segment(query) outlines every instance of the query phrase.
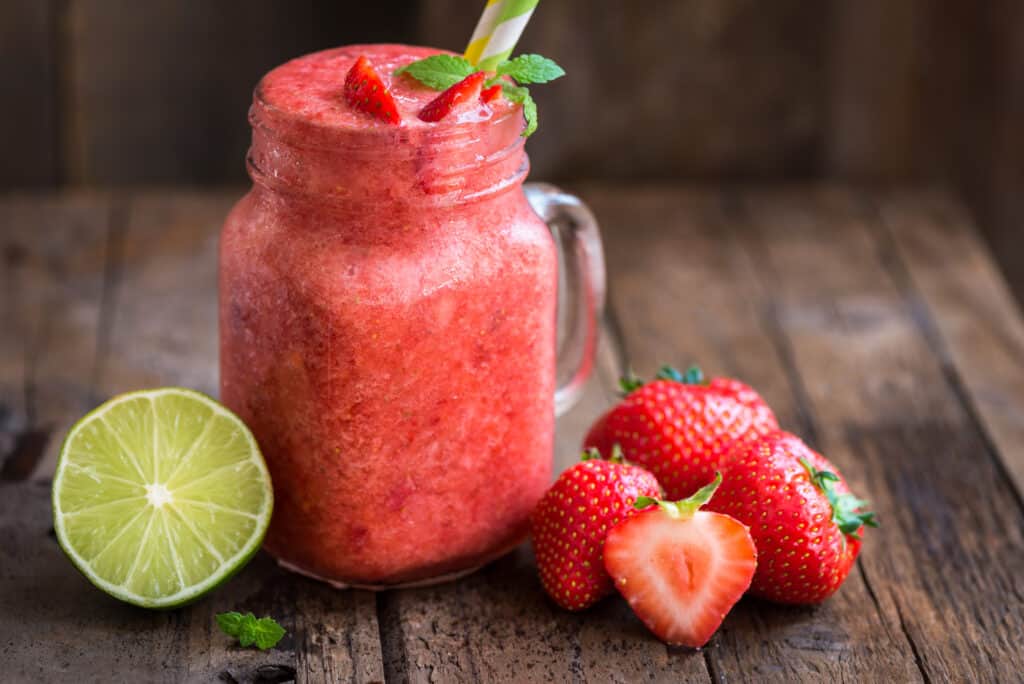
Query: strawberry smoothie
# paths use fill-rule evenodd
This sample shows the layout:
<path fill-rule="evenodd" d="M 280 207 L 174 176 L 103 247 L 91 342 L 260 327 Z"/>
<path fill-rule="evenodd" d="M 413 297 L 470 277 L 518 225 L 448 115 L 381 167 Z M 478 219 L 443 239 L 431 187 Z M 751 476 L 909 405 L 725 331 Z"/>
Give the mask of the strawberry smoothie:
<path fill-rule="evenodd" d="M 325 51 L 290 61 L 267 74 L 257 88 L 249 118 L 254 132 L 247 165 L 255 185 L 226 218 L 220 246 L 221 397 L 253 430 L 272 473 L 276 504 L 265 547 L 289 567 L 339 584 L 377 586 L 427 581 L 474 568 L 508 551 L 525 537 L 530 512 L 549 483 L 553 445 L 557 276 L 556 247 L 548 229 L 526 202 L 521 185 L 528 170 L 521 109 L 501 98 L 485 104 L 475 99 L 437 123 L 422 122 L 416 114 L 438 94 L 408 77 L 392 77 L 393 69 L 439 51 L 399 45 L 361 45 Z M 393 126 L 348 107 L 342 94 L 346 74 L 359 55 L 366 55 L 395 97 L 401 123 Z"/>

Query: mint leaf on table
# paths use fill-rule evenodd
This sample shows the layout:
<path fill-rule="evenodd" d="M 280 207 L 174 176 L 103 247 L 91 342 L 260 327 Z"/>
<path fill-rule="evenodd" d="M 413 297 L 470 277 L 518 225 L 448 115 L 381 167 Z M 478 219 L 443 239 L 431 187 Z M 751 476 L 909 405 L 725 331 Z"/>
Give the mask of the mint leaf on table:
<path fill-rule="evenodd" d="M 226 612 L 215 615 L 216 622 L 223 632 L 238 639 L 240 645 L 244 647 L 255 646 L 261 650 L 266 650 L 276 645 L 287 632 L 274 620 L 270 617 L 256 618 L 253 613 Z"/>
<path fill-rule="evenodd" d="M 510 76 L 520 84 L 546 83 L 565 75 L 565 71 L 556 63 L 552 60 L 536 54 L 526 54 L 504 61 L 497 66 L 497 74 Z"/>
<path fill-rule="evenodd" d="M 467 60 L 460 56 L 444 54 L 438 54 L 411 63 L 394 71 L 395 76 L 407 74 L 434 90 L 445 90 L 476 71 L 475 67 Z"/>
<path fill-rule="evenodd" d="M 224 633 L 230 636 L 238 637 L 241 629 L 241 624 L 245 617 L 241 613 L 233 612 L 218 613 L 215 617 L 217 624 Z"/>

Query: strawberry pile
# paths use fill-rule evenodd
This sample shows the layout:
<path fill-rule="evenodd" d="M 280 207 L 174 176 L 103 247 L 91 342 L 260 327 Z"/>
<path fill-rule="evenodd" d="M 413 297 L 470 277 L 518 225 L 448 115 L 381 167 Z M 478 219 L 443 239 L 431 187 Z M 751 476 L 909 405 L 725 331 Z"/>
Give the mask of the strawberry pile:
<path fill-rule="evenodd" d="M 861 548 L 863 528 L 878 526 L 866 502 L 852 495 L 837 468 L 795 436 L 780 429 L 772 410 L 752 388 L 728 377 L 706 380 L 695 367 L 683 374 L 667 366 L 647 385 L 634 378 L 622 379 L 624 399 L 596 422 L 585 438 L 585 460 L 564 472 L 537 506 L 532 518 L 533 543 L 543 587 L 555 602 L 568 610 L 583 610 L 617 589 L 648 628 L 666 643 L 694 647 L 705 645 L 744 592 L 785 604 L 816 604 L 830 597 L 846 579 Z"/>

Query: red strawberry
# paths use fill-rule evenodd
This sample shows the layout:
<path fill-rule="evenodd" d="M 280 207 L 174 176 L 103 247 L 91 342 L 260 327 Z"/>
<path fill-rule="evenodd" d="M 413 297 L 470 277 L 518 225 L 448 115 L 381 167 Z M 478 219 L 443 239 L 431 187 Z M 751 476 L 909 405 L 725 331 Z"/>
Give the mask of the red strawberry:
<path fill-rule="evenodd" d="M 612 582 L 605 571 L 602 557 L 605 535 L 614 525 L 637 512 L 632 503 L 640 496 L 659 496 L 660 489 L 653 475 L 638 467 L 622 463 L 621 455 L 615 454 L 610 461 L 600 460 L 600 455 L 593 451 L 584 454 L 583 461 L 564 471 L 540 501 L 532 516 L 532 541 L 543 586 L 554 601 L 567 610 L 583 610 L 613 591 Z"/>
<path fill-rule="evenodd" d="M 867 503 L 852 495 L 838 471 L 824 457 L 807 447 L 798 437 L 780 430 L 740 447 L 724 472 L 725 482 L 708 509 L 728 514 L 750 526 L 759 554 L 759 564 L 750 593 L 781 603 L 803 604 L 821 602 L 837 590 L 847 576 L 861 548 L 861 532 L 864 526 L 877 526 L 873 512 L 860 512 Z"/>
<path fill-rule="evenodd" d="M 481 87 L 487 76 L 487 72 L 474 72 L 444 91 L 422 109 L 418 115 L 421 120 L 429 122 L 439 121 L 448 115 L 458 104 L 479 98 L 481 91 Z"/>
<path fill-rule="evenodd" d="M 496 99 L 501 93 L 502 87 L 499 83 L 482 90 L 480 96 L 481 102 L 488 103 Z"/>
<path fill-rule="evenodd" d="M 721 483 L 720 473 L 712 483 L 701 489 L 691 498 L 673 503 L 642 498 L 635 503 L 639 507 L 654 503 L 658 505 L 627 519 L 611 530 L 605 542 L 605 565 L 617 588 L 647 627 L 666 643 L 697 648 L 706 644 L 732 607 L 749 587 L 757 564 L 757 551 L 746 526 L 727 515 L 698 510 Z"/>
<path fill-rule="evenodd" d="M 351 68 L 346 76 L 344 94 L 349 105 L 382 121 L 397 125 L 401 122 L 394 98 L 383 82 L 378 74 L 365 56 L 360 56 Z"/>
<path fill-rule="evenodd" d="M 727 378 L 716 378 L 706 381 L 698 368 L 690 368 L 684 377 L 675 369 L 665 366 L 654 381 L 644 385 L 634 378 L 624 378 L 621 384 L 626 397 L 597 421 L 589 431 L 583 445 L 607 452 L 615 443 L 620 445 L 627 459 L 650 470 L 657 478 L 671 499 L 685 498 L 710 481 L 716 471 L 723 467 L 735 441 L 761 435 L 779 428 L 772 411 L 755 391 L 741 382 Z"/>

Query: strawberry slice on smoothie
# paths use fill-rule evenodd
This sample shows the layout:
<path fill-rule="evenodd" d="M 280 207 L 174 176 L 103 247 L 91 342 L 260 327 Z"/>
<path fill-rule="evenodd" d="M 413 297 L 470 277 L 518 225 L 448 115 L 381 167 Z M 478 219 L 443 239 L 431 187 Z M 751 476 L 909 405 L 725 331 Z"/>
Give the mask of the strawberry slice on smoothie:
<path fill-rule="evenodd" d="M 480 71 L 471 74 L 445 90 L 421 110 L 418 116 L 422 120 L 428 122 L 438 122 L 450 114 L 460 103 L 475 101 L 479 98 L 482 86 L 487 77 L 488 73 Z"/>
<path fill-rule="evenodd" d="M 359 57 L 347 74 L 344 87 L 345 99 L 350 106 L 384 122 L 396 125 L 400 125 L 400 118 L 394 98 L 368 59 L 364 56 Z"/>

